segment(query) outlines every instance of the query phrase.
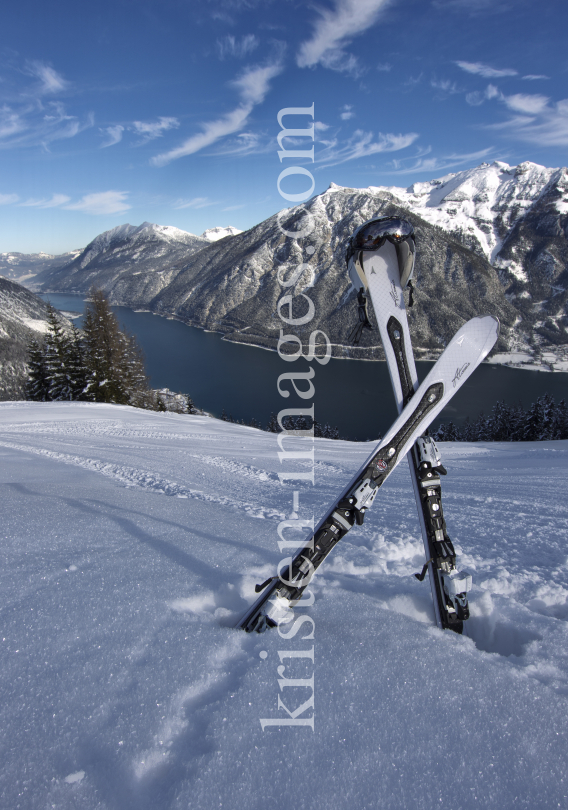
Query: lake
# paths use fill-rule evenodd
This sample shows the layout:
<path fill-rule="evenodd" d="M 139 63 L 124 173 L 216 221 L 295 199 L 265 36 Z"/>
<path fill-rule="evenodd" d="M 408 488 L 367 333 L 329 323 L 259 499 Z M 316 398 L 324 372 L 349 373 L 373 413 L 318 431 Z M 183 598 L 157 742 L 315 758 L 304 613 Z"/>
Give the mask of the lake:
<path fill-rule="evenodd" d="M 290 397 L 291 404 L 278 393 L 276 383 L 279 375 L 293 369 L 307 371 L 307 365 L 284 363 L 275 352 L 223 341 L 220 334 L 212 333 L 147 312 L 136 312 L 125 307 L 112 307 L 124 329 L 136 337 L 145 355 L 147 373 L 154 388 L 167 387 L 174 391 L 190 394 L 196 406 L 220 417 L 223 409 L 236 419 L 255 419 L 266 425 L 272 413 L 287 407 L 301 407 L 295 395 Z M 397 415 L 386 362 L 331 359 L 325 367 L 314 361 L 315 417 L 321 423 L 338 427 L 342 436 L 354 440 L 373 439 L 385 432 Z M 497 400 L 528 406 L 541 394 L 549 392 L 557 401 L 568 398 L 568 374 L 530 371 L 483 363 L 454 397 L 434 424 L 451 420 L 460 425 L 467 417 L 474 420 L 482 411 L 488 413 Z M 83 313 L 85 304 L 82 297 L 76 295 L 49 294 L 41 296 L 57 309 Z M 433 364 L 429 362 L 418 362 L 417 367 L 420 380 L 424 379 Z M 81 318 L 74 321 L 80 328 Z"/>

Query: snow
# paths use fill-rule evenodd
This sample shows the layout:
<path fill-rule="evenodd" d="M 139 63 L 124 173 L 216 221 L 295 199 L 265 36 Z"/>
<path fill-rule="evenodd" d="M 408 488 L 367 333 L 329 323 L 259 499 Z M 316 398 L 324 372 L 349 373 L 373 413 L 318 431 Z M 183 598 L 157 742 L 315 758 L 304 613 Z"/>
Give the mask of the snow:
<path fill-rule="evenodd" d="M 527 161 L 516 166 L 510 166 L 502 161 L 495 161 L 429 181 L 415 183 L 406 189 L 398 187 L 369 187 L 369 191 L 376 194 L 386 191 L 394 195 L 407 207 L 432 224 L 442 228 L 450 233 L 459 233 L 463 238 L 473 239 L 489 261 L 494 262 L 502 246 L 504 232 L 508 232 L 541 195 L 549 183 L 563 182 L 564 169 L 548 168 Z M 564 202 L 557 201 L 557 209 L 562 214 Z"/>
<path fill-rule="evenodd" d="M 35 319 L 22 317 L 21 320 L 27 327 L 37 332 L 44 334 L 48 333 L 49 326 L 47 321 L 40 319 Z"/>
<path fill-rule="evenodd" d="M 220 227 L 219 226 L 208 229 L 201 234 L 201 238 L 206 239 L 211 242 L 214 242 L 226 237 L 236 235 L 243 232 L 234 226 Z"/>
<path fill-rule="evenodd" d="M 293 807 L 303 810 L 452 807 L 456 810 L 566 807 L 568 767 L 568 442 L 443 445 L 445 516 L 462 565 L 474 575 L 467 637 L 434 628 L 430 589 L 412 576 L 423 565 L 423 552 L 407 466 L 402 463 L 387 482 L 364 523 L 349 533 L 313 580 L 314 606 L 297 609 L 312 618 L 293 639 L 281 638 L 276 631 L 253 637 L 232 628 L 254 597 L 254 585 L 274 573 L 279 558 L 277 526 L 293 509 L 293 485 L 280 486 L 276 436 L 205 417 L 144 412 L 127 407 L 79 403 L 5 403 L 0 403 L 0 462 L 2 469 L 1 661 L 0 708 L 2 772 L 0 790 L 5 808 L 128 810 Z M 300 485 L 299 517 L 316 519 L 369 452 L 368 444 L 315 440 L 315 487 Z M 278 678 L 309 678 L 314 675 L 314 726 L 261 728 L 261 719 L 288 717 L 279 699 L 292 711 L 309 697 L 307 685 L 279 689 Z M 290 659 L 285 651 L 312 651 L 315 658 Z"/>

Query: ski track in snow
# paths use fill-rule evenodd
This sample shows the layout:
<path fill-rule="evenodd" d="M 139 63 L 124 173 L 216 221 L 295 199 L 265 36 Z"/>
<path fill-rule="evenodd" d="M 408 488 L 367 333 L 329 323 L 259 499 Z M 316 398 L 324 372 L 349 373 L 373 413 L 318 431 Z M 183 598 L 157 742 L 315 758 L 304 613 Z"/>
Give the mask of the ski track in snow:
<path fill-rule="evenodd" d="M 121 465 L 70 455 L 35 447 L 0 441 L 0 446 L 12 449 L 31 453 L 53 459 L 66 464 L 74 465 L 105 476 L 125 486 L 151 490 L 156 493 L 181 498 L 190 498 L 233 508 L 239 510 L 243 510 L 251 517 L 262 519 L 275 519 L 282 520 L 286 517 L 281 511 L 271 508 L 235 500 L 227 496 L 213 495 L 189 488 L 150 472 Z"/>

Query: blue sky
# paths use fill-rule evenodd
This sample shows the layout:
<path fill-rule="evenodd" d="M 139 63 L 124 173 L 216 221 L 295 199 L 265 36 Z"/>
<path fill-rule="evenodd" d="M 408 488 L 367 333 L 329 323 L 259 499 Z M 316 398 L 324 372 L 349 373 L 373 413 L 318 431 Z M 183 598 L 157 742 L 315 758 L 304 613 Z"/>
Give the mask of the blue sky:
<path fill-rule="evenodd" d="M 21 0 L 4 7 L 0 43 L 0 251 L 57 253 L 86 245 L 96 234 L 125 222 L 137 225 L 145 220 L 197 233 L 220 224 L 246 229 L 288 205 L 277 192 L 277 177 L 284 166 L 277 157 L 278 112 L 284 107 L 315 106 L 315 164 L 310 164 L 319 194 L 332 182 L 345 186 L 394 185 L 405 186 L 497 159 L 513 164 L 528 160 L 548 166 L 568 165 L 568 4 L 563 0 L 323 0 L 311 3 L 288 0 L 99 0 L 95 3 L 59 0 L 55 3 Z M 307 186 L 290 177 L 285 188 L 290 194 Z M 295 125 L 308 125 L 306 116 Z"/>

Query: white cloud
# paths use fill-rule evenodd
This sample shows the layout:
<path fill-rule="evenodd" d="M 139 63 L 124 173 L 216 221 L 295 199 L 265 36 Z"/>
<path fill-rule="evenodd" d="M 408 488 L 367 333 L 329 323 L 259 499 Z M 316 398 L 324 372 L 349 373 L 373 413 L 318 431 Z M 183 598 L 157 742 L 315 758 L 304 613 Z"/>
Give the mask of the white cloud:
<path fill-rule="evenodd" d="M 240 40 L 231 35 L 226 36 L 216 41 L 216 50 L 219 57 L 222 60 L 228 56 L 230 57 L 243 58 L 257 49 L 260 43 L 257 37 L 253 34 L 248 34 L 243 36 Z"/>
<path fill-rule="evenodd" d="M 275 138 L 267 138 L 265 133 L 256 133 L 248 131 L 237 134 L 234 138 L 229 138 L 224 142 L 215 148 L 214 155 L 237 155 L 242 156 L 253 153 L 255 154 L 266 153 L 277 149 Z"/>
<path fill-rule="evenodd" d="M 102 192 L 85 195 L 80 201 L 64 206 L 67 210 L 75 210 L 90 214 L 97 215 L 119 213 L 130 209 L 131 207 L 126 201 L 129 192 L 111 191 Z"/>
<path fill-rule="evenodd" d="M 21 114 L 6 105 L 4 105 L 0 110 L 0 139 L 5 138 L 9 138 L 26 129 L 26 125 L 22 119 Z"/>
<path fill-rule="evenodd" d="M 527 80 L 531 81 L 538 80 L 549 80 L 550 78 L 551 77 L 544 75 L 530 74 L 522 77 L 523 80 Z"/>
<path fill-rule="evenodd" d="M 100 131 L 106 135 L 106 139 L 100 146 L 100 148 L 104 148 L 115 145 L 121 141 L 125 127 L 121 125 L 116 125 L 107 127 L 104 128 L 100 128 Z"/>
<path fill-rule="evenodd" d="M 552 104 L 544 104 L 544 96 L 524 96 L 520 99 L 516 96 L 505 98 L 505 102 L 510 109 L 514 109 L 524 113 L 500 123 L 486 126 L 486 129 L 500 130 L 507 133 L 507 137 L 540 146 L 563 147 L 568 147 L 568 98 Z"/>
<path fill-rule="evenodd" d="M 314 23 L 314 32 L 311 39 L 307 40 L 300 45 L 296 60 L 299 67 L 314 67 L 319 64 L 333 70 L 359 75 L 360 71 L 355 57 L 344 52 L 343 48 L 356 36 L 362 33 L 376 23 L 381 13 L 391 4 L 393 0 L 335 0 L 334 10 L 323 8 L 317 8 L 320 18 Z"/>
<path fill-rule="evenodd" d="M 53 194 L 51 199 L 29 199 L 19 204 L 25 207 L 32 207 L 47 208 L 58 207 L 70 201 L 70 197 L 62 194 Z"/>
<path fill-rule="evenodd" d="M 39 90 L 41 94 L 60 92 L 66 90 L 71 84 L 66 80 L 52 67 L 38 60 L 27 62 L 26 68 L 26 72 L 30 75 L 37 77 L 41 82 Z"/>
<path fill-rule="evenodd" d="M 201 124 L 202 132 L 190 137 L 179 146 L 167 152 L 153 157 L 150 162 L 156 166 L 162 166 L 176 159 L 193 154 L 214 143 L 223 137 L 230 135 L 244 128 L 254 107 L 263 102 L 270 88 L 270 81 L 282 71 L 282 64 L 278 62 L 261 67 L 248 68 L 240 77 L 230 83 L 238 90 L 241 97 L 241 105 L 217 120 Z"/>
<path fill-rule="evenodd" d="M 376 69 L 381 72 L 390 72 L 392 69 L 392 65 L 388 63 L 379 63 Z"/>
<path fill-rule="evenodd" d="M 337 139 L 322 142 L 327 147 L 316 155 L 316 161 L 319 167 L 338 165 L 347 161 L 380 153 L 397 151 L 407 148 L 419 137 L 417 133 L 397 134 L 388 133 L 386 134 L 380 133 L 375 141 L 372 133 L 358 130 L 341 146 Z"/>
<path fill-rule="evenodd" d="M 462 61 L 456 61 L 455 63 L 463 70 L 471 74 L 479 75 L 485 78 L 498 78 L 518 75 L 518 71 L 511 69 L 496 69 L 479 62 L 473 63 Z"/>
<path fill-rule="evenodd" d="M 496 86 L 489 84 L 485 90 L 486 91 L 476 91 L 466 94 L 466 102 L 472 106 L 478 106 L 484 103 L 484 101 L 493 99 L 497 97 L 502 98 L 503 96 Z"/>
<path fill-rule="evenodd" d="M 511 110 L 525 114 L 532 115 L 538 114 L 544 112 L 548 106 L 549 98 L 541 95 L 516 94 L 510 96 L 504 97 L 505 104 Z"/>
<path fill-rule="evenodd" d="M 442 157 L 437 157 L 425 159 L 421 158 L 417 159 L 413 158 L 410 164 L 409 159 L 401 160 L 393 160 L 394 174 L 412 174 L 424 172 L 440 172 L 451 168 L 469 163 L 475 163 L 484 158 L 493 151 L 493 146 L 474 153 L 464 154 L 452 154 Z"/>
<path fill-rule="evenodd" d="M 347 104 L 343 106 L 342 111 L 339 117 L 343 120 L 348 120 L 354 117 L 356 115 L 355 114 L 352 110 L 352 105 L 347 105 Z"/>
<path fill-rule="evenodd" d="M 177 201 L 174 205 L 174 209 L 188 209 L 186 208 L 198 209 L 206 207 L 215 204 L 214 201 L 209 200 L 207 197 L 198 197 L 191 199 L 187 200 L 181 199 Z"/>
<path fill-rule="evenodd" d="M 321 132 L 327 131 L 330 127 L 331 126 L 322 122 L 316 121 L 314 125 L 316 133 Z"/>
<path fill-rule="evenodd" d="M 150 122 L 134 121 L 132 124 L 132 130 L 143 137 L 139 140 L 138 145 L 142 145 L 157 138 L 162 137 L 163 133 L 171 129 L 179 127 L 179 122 L 177 118 L 173 117 L 160 117 L 156 122 Z"/>
<path fill-rule="evenodd" d="M 22 105 L 17 109 L 10 108 L 6 105 L 0 109 L 0 148 L 11 148 L 21 146 L 40 146 L 47 150 L 50 143 L 57 140 L 71 138 L 88 128 L 92 127 L 94 122 L 92 114 L 89 114 L 82 123 L 75 115 L 68 115 L 63 104 L 58 101 L 40 105 L 32 104 Z"/>
<path fill-rule="evenodd" d="M 17 203 L 20 197 L 16 194 L 0 194 L 0 205 L 4 205 Z"/>
<path fill-rule="evenodd" d="M 433 88 L 439 90 L 445 94 L 455 94 L 461 92 L 457 86 L 455 82 L 452 82 L 448 79 L 432 79 L 430 83 Z"/>

